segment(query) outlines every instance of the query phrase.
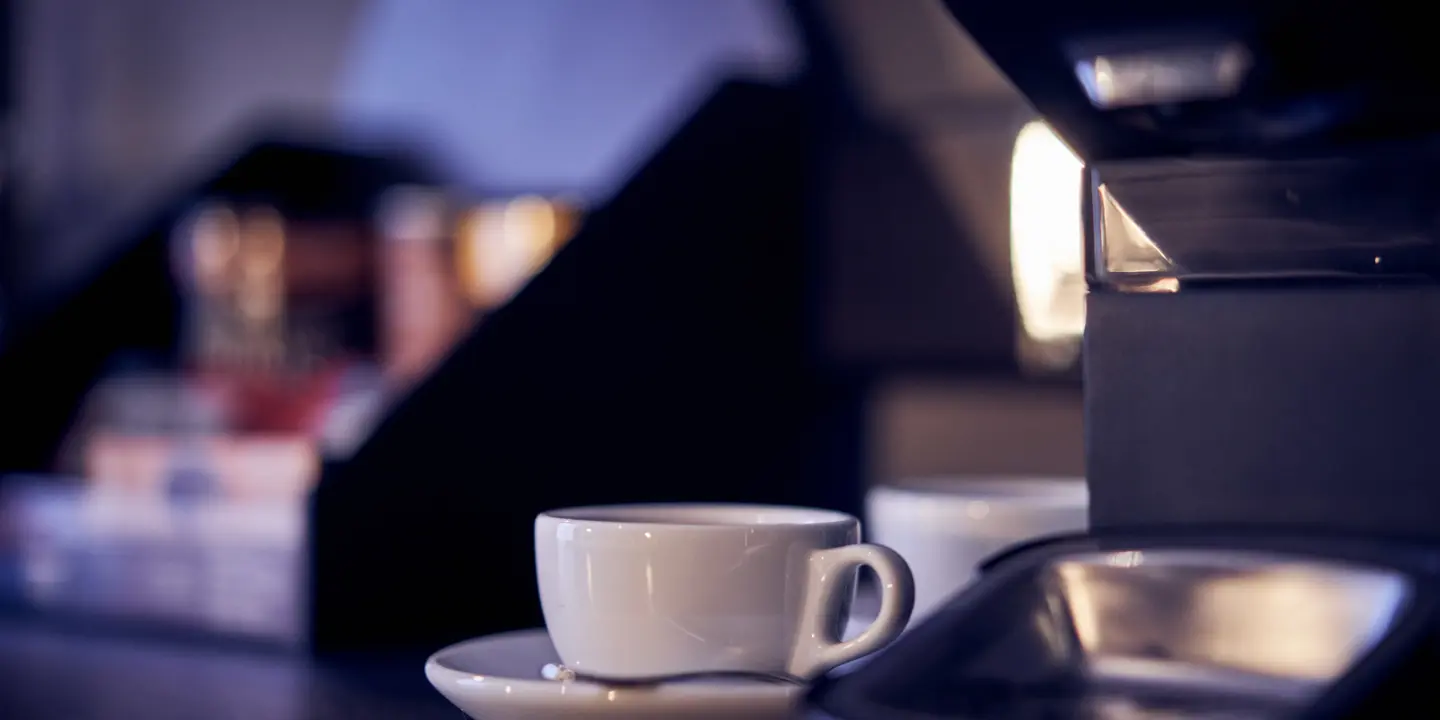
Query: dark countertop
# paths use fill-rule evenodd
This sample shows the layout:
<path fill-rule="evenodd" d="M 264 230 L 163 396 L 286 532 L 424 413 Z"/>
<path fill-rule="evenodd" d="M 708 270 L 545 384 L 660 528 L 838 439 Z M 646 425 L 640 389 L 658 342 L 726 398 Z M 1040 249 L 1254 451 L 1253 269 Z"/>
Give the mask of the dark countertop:
<path fill-rule="evenodd" d="M 217 720 L 229 718 L 252 720 L 429 720 L 461 720 L 464 716 L 429 687 L 423 673 L 423 656 L 355 657 L 318 661 L 303 657 L 251 649 L 225 648 L 185 641 L 151 640 L 42 625 L 26 621 L 0 619 L 0 717 L 9 720 Z"/>
<path fill-rule="evenodd" d="M 0 615 L 0 720 L 464 720 L 465 716 L 435 691 L 424 677 L 425 654 L 333 657 L 319 660 L 300 655 L 179 638 L 158 638 L 45 621 L 29 616 Z M 856 603 L 856 616 L 873 615 L 874 598 L 862 591 Z"/>

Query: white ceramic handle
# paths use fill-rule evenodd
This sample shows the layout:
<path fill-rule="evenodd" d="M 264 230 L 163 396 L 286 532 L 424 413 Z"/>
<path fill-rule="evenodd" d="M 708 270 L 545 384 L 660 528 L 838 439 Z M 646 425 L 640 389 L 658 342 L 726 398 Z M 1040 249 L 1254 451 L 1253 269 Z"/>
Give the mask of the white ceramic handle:
<path fill-rule="evenodd" d="M 907 625 L 914 607 L 915 592 L 911 571 L 901 556 L 887 547 L 870 544 L 857 544 L 813 552 L 810 558 L 810 577 L 799 640 L 790 664 L 790 675 L 809 680 L 836 667 L 882 649 L 900 635 Z M 834 617 L 842 609 L 850 606 L 836 595 L 840 592 L 854 592 L 850 572 L 860 566 L 869 566 L 877 573 L 882 593 L 880 612 L 873 623 L 856 638 L 846 641 L 834 636 L 833 627 L 843 627 L 848 619 Z"/>

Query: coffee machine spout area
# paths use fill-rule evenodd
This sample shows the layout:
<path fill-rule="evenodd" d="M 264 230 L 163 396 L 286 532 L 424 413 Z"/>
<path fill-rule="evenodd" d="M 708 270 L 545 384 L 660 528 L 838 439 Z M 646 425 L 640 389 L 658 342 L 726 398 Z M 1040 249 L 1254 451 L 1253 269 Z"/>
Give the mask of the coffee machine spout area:
<path fill-rule="evenodd" d="M 845 720 L 890 718 L 1133 717 L 1360 718 L 1435 715 L 1433 681 L 1440 636 L 1440 442 L 1440 258 L 1440 102 L 1440 75 L 1426 70 L 1424 23 L 1396 2 L 1194 0 L 1031 6 L 946 0 L 959 22 L 1085 163 L 1086 307 L 1083 356 L 1090 532 L 1013 548 L 985 563 L 977 579 L 859 671 L 828 679 L 809 694 L 812 705 Z"/>
<path fill-rule="evenodd" d="M 1087 311 L 1084 356 L 1087 473 L 1093 526 L 1100 529 L 1192 526 L 1309 529 L 1440 541 L 1440 453 L 1430 435 L 1440 422 L 1440 322 L 1440 105 L 1425 99 L 1440 93 L 1440 82 L 1419 59 L 1426 42 L 1400 19 L 1409 11 L 1392 2 L 1270 2 L 1107 3 L 1104 7 L 1048 6 L 1042 20 L 1005 4 L 950 2 L 952 13 L 1087 164 Z"/>

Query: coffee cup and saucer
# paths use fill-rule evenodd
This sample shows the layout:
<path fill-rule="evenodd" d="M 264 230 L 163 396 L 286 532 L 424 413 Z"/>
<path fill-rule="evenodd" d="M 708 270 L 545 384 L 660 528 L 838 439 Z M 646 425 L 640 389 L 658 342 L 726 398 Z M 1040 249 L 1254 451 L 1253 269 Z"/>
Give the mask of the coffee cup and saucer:
<path fill-rule="evenodd" d="M 860 522 L 848 514 L 816 509 L 752 505 L 658 504 L 577 508 L 544 512 L 535 521 L 537 576 L 546 628 L 487 636 L 444 648 L 426 662 L 426 676 L 439 692 L 467 714 L 480 720 L 516 720 L 523 718 L 718 720 L 742 717 L 751 720 L 793 717 L 809 681 L 881 649 L 903 632 L 915 602 L 912 576 L 903 558 L 885 547 L 860 543 Z M 847 629 L 859 568 L 872 568 L 882 590 L 878 615 Z"/>

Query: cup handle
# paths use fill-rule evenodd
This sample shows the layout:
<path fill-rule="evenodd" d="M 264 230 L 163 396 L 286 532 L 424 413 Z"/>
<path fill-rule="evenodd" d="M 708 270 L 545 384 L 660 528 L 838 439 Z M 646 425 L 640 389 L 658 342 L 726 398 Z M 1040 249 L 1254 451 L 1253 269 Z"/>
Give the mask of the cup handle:
<path fill-rule="evenodd" d="M 888 645 L 905 629 L 913 611 L 915 595 L 912 573 L 902 556 L 887 547 L 870 544 L 857 544 L 816 551 L 810 555 L 810 576 L 799 640 L 790 664 L 790 675 L 809 680 L 838 666 L 872 653 Z M 832 635 L 831 628 L 843 625 L 845 619 L 835 622 L 834 613 L 850 603 L 841 603 L 836 593 L 854 590 L 847 572 L 861 566 L 869 566 L 877 573 L 882 591 L 881 606 L 878 616 L 866 630 L 853 639 L 846 641 Z"/>

